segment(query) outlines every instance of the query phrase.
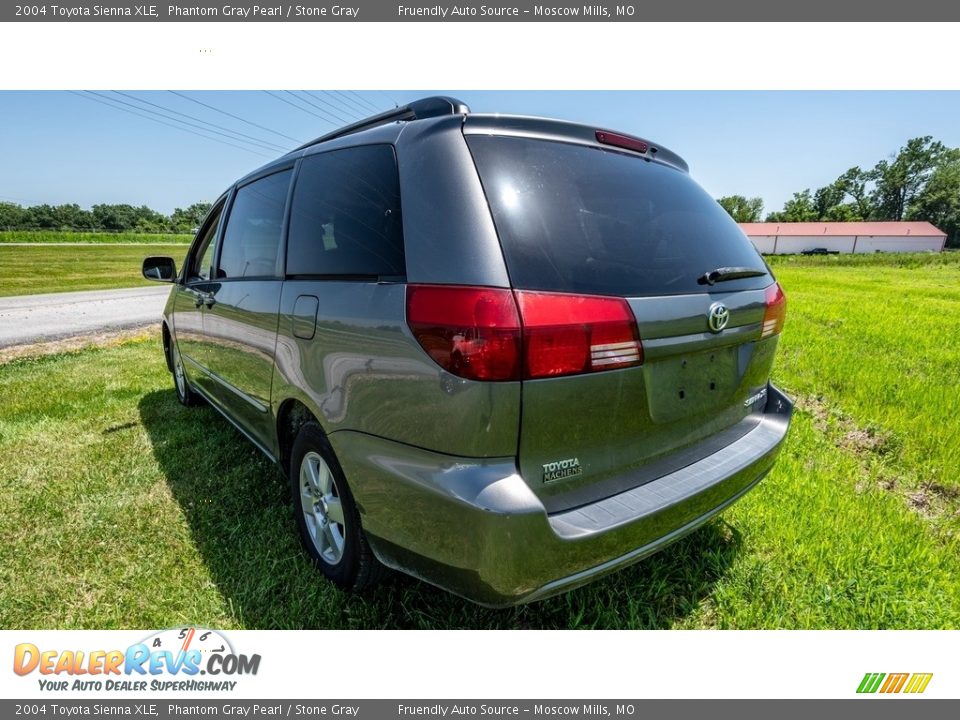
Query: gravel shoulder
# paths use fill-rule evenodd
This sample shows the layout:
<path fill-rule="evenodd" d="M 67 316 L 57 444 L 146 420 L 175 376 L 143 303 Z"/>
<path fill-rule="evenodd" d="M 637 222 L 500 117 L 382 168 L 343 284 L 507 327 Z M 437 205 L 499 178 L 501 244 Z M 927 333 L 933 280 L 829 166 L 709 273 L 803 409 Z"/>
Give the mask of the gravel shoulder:
<path fill-rule="evenodd" d="M 37 343 L 61 340 L 72 337 L 147 326 L 158 321 L 170 290 L 170 286 L 101 290 L 0 297 L 0 349 Z"/>

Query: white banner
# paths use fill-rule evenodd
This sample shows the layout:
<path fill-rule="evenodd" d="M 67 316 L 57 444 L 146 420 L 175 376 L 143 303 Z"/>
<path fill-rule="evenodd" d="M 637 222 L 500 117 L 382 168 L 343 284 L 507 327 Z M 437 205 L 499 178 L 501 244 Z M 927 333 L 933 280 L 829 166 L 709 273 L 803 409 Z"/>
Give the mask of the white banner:
<path fill-rule="evenodd" d="M 958 631 L 621 631 L 611 632 L 542 631 L 215 631 L 187 626 L 161 632 L 125 631 L 0 631 L 0 697 L 62 699 L 173 697 L 184 699 L 239 698 L 516 698 L 825 698 L 960 698 L 960 674 L 957 663 Z M 861 689 L 867 675 L 883 675 L 871 693 L 869 683 Z"/>

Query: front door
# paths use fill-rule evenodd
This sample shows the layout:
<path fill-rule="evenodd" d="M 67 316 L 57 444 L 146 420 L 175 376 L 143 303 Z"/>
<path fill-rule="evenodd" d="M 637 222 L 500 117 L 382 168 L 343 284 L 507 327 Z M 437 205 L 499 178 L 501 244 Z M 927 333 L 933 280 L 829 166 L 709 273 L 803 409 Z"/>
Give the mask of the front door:
<path fill-rule="evenodd" d="M 210 294 L 217 238 L 224 207 L 224 199 L 221 199 L 207 216 L 187 257 L 182 282 L 177 285 L 174 300 L 174 326 L 178 350 L 183 360 L 184 369 L 192 385 L 204 391 L 209 391 L 207 380 L 203 318 L 206 307 L 204 303 Z"/>

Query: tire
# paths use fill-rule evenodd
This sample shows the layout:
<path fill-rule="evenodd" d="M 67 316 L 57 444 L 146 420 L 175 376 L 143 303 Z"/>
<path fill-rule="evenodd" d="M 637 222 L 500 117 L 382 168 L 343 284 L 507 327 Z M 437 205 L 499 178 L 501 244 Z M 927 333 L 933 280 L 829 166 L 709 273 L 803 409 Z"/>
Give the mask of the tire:
<path fill-rule="evenodd" d="M 190 407 L 196 406 L 202 404 L 203 400 L 198 394 L 193 391 L 185 374 L 183 363 L 178 346 L 176 342 L 171 342 L 170 346 L 172 373 L 174 381 L 174 386 L 178 400 L 182 405 Z"/>
<path fill-rule="evenodd" d="M 301 427 L 292 447 L 289 471 L 290 490 L 300 539 L 311 560 L 327 579 L 343 590 L 356 593 L 376 584 L 386 570 L 375 557 L 363 533 L 358 511 L 342 470 L 324 433 L 316 422 L 308 422 Z"/>

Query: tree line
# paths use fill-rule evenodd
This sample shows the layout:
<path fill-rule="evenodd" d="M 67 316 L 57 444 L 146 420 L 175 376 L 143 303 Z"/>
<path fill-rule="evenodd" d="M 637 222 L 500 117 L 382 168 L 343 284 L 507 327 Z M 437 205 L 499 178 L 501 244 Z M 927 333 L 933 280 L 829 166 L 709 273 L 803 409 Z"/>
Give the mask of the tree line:
<path fill-rule="evenodd" d="M 930 222 L 947 233 L 947 247 L 960 247 L 960 148 L 951 148 L 927 135 L 909 140 L 897 153 L 867 171 L 855 165 L 831 183 L 814 191 L 808 188 L 794 193 L 781 210 L 768 213 L 765 220 L 771 222 L 849 221 L 872 220 L 886 221 L 921 220 Z M 199 225 L 211 207 L 211 203 L 195 203 L 186 208 L 177 208 L 168 216 L 144 206 L 137 207 L 127 204 L 97 204 L 87 211 L 76 204 L 23 206 L 0 201 L 0 229 L 12 230 L 85 231 L 159 233 L 187 233 Z M 734 195 L 719 198 L 718 203 L 738 222 L 759 222 L 763 214 L 762 199 Z"/>
<path fill-rule="evenodd" d="M 896 154 L 866 170 L 856 166 L 847 170 L 831 183 L 814 191 L 808 189 L 794 193 L 781 210 L 768 213 L 765 220 L 769 222 L 862 221 L 894 221 L 913 220 L 928 221 L 946 233 L 948 247 L 960 247 L 960 148 L 951 148 L 927 135 L 909 140 Z M 762 199 L 736 195 L 719 198 L 718 202 L 738 222 L 760 222 L 763 211 Z"/>
<path fill-rule="evenodd" d="M 0 202 L 0 230 L 13 230 L 80 231 L 156 233 L 189 233 L 200 224 L 211 207 L 211 203 L 195 203 L 186 208 L 176 208 L 171 215 L 165 215 L 145 206 L 136 207 L 128 204 L 97 204 L 87 211 L 76 204 L 51 205 L 45 204 L 26 207 L 8 202 Z"/>

